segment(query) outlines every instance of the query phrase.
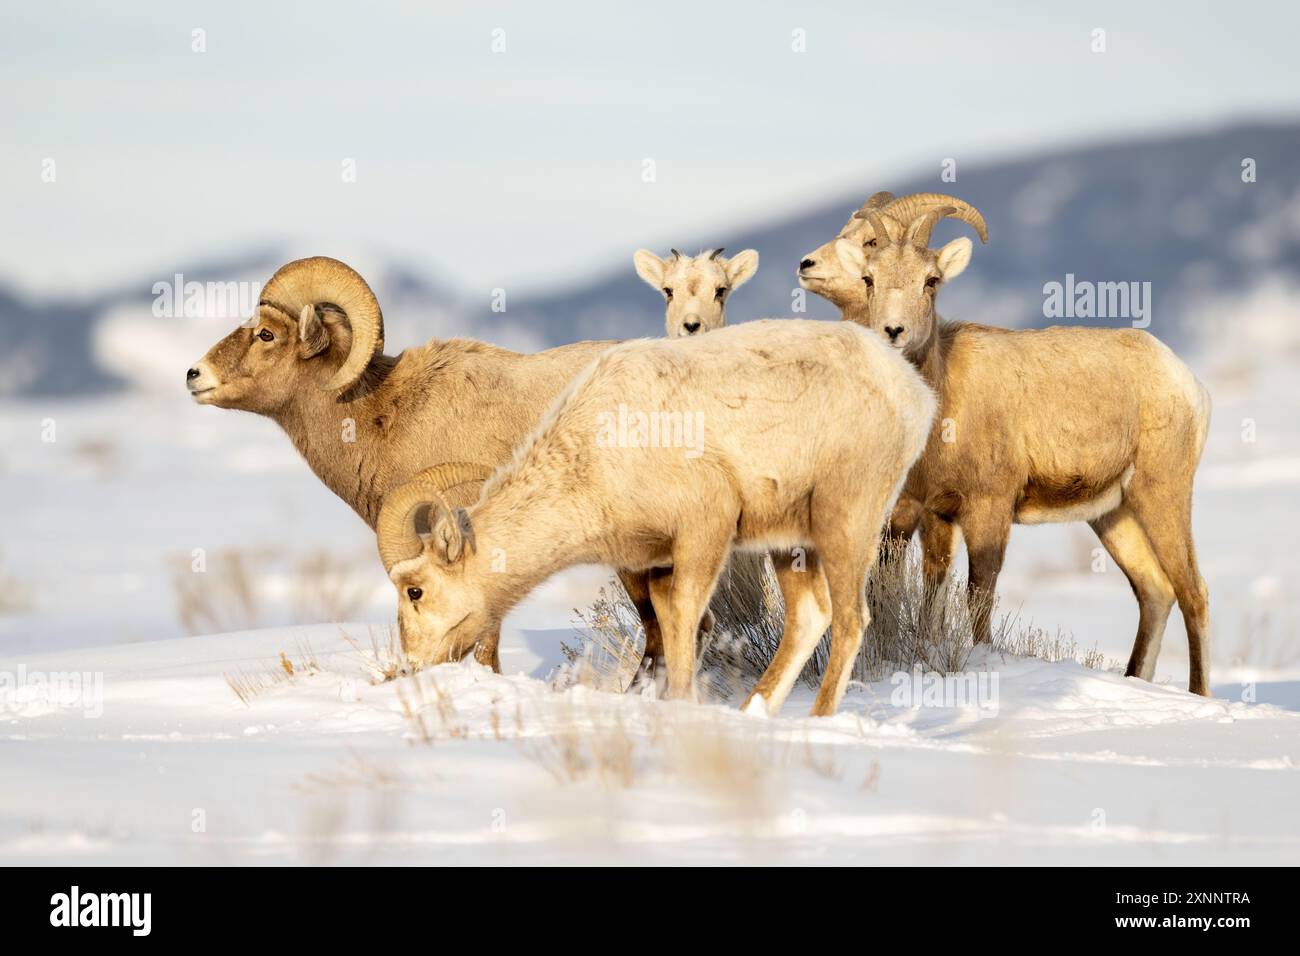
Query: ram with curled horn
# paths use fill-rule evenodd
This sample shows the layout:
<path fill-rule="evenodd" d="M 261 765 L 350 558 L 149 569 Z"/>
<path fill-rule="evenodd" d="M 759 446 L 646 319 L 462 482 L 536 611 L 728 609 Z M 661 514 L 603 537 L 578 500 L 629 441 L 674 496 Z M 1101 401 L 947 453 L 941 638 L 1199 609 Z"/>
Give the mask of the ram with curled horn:
<path fill-rule="evenodd" d="M 641 340 L 612 348 L 576 378 L 514 455 L 483 487 L 477 501 L 465 510 L 452 508 L 445 489 L 482 474 L 464 466 L 444 468 L 389 493 L 379 520 L 378 545 L 397 595 L 399 628 L 405 653 L 419 666 L 461 659 L 488 634 L 497 632 L 509 609 L 552 574 L 576 564 L 601 564 L 650 574 L 650 598 L 664 636 L 669 696 L 693 698 L 696 631 L 731 551 L 771 551 L 786 608 L 785 631 L 776 656 L 745 706 L 756 713 L 776 713 L 829 625 L 833 631 L 829 659 L 812 713 L 831 715 L 843 694 L 866 626 L 864 584 L 879 546 L 880 531 L 909 468 L 923 447 L 933 411 L 934 397 L 911 366 L 865 330 L 847 323 L 765 319 L 690 338 Z M 617 409 L 630 406 L 662 419 L 693 409 L 692 441 L 687 445 L 617 441 Z M 754 354 L 767 349 L 783 358 L 780 362 L 755 361 Z"/>
<path fill-rule="evenodd" d="M 264 287 L 252 318 L 218 342 L 186 374 L 188 389 L 195 403 L 251 412 L 273 419 L 287 434 L 315 474 L 374 529 L 386 492 L 427 468 L 449 461 L 479 460 L 498 465 L 505 462 L 566 384 L 615 342 L 590 340 L 526 355 L 468 339 L 432 340 L 392 356 L 384 354 L 384 324 L 379 302 L 365 280 L 348 265 L 329 257 L 294 260 L 280 268 Z M 644 573 L 619 575 L 639 613 L 646 632 L 646 655 L 653 662 L 663 651 Z M 476 651 L 479 659 L 497 668 L 499 635 L 487 635 Z M 473 485 L 463 485 L 446 492 L 453 505 L 473 501 Z"/>
<path fill-rule="evenodd" d="M 866 307 L 865 296 L 859 276 L 852 274 L 842 266 L 836 251 L 837 242 L 844 240 L 856 242 L 866 250 L 874 249 L 878 243 L 890 241 L 890 233 L 880 231 L 882 223 L 898 237 L 905 224 L 910 224 L 921 213 L 940 208 L 952 209 L 947 215 L 971 226 L 983 241 L 987 241 L 988 231 L 984 218 L 977 208 L 956 197 L 937 193 L 916 193 L 898 197 L 884 191 L 873 194 L 852 215 L 836 237 L 801 258 L 796 271 L 800 286 L 826 299 L 840 309 L 842 319 L 856 321 Z M 873 225 L 873 215 L 880 221 Z"/>
<path fill-rule="evenodd" d="M 962 236 L 933 251 L 928 246 L 933 227 L 944 217 L 975 218 L 971 207 L 951 202 L 933 205 L 936 194 L 919 194 L 865 215 L 874 234 L 888 233 L 890 241 L 865 248 L 857 237 L 835 242 L 842 270 L 855 279 L 861 299 L 847 318 L 870 329 L 911 361 L 940 397 L 939 422 L 891 517 L 890 536 L 905 541 L 920 527 L 928 595 L 942 594 L 959 531 L 967 550 L 969 606 L 977 642 L 991 640 L 989 612 L 1012 524 L 1087 522 L 1128 579 L 1139 604 L 1137 633 L 1126 674 L 1151 680 L 1167 619 L 1175 600 L 1183 613 L 1189 647 L 1189 690 L 1209 694 L 1208 594 L 1198 569 L 1191 525 L 1192 484 L 1209 427 L 1209 393 L 1169 348 L 1144 330 L 1065 327 L 1021 331 L 940 320 L 934 303 L 941 287 L 964 271 L 972 255 L 972 241 Z"/>

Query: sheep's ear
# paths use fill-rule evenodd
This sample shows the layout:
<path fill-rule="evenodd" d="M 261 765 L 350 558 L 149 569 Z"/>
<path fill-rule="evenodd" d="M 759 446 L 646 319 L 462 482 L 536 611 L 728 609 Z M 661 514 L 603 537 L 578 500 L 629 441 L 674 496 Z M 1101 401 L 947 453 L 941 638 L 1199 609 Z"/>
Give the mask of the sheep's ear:
<path fill-rule="evenodd" d="M 970 238 L 962 237 L 948 243 L 941 248 L 938 254 L 938 267 L 945 282 L 949 281 L 962 273 L 970 262 L 973 246 Z"/>
<path fill-rule="evenodd" d="M 835 244 L 835 251 L 842 266 L 848 273 L 859 277 L 863 274 L 866 263 L 866 255 L 859 243 L 846 239 L 838 239 Z"/>
<path fill-rule="evenodd" d="M 657 290 L 661 289 L 663 283 L 665 262 L 652 252 L 645 249 L 640 249 L 634 253 L 634 265 L 639 276 L 647 283 Z"/>
<path fill-rule="evenodd" d="M 748 249 L 738 253 L 727 261 L 724 268 L 730 288 L 734 290 L 746 282 L 756 273 L 759 263 L 759 254 L 754 249 Z"/>
<path fill-rule="evenodd" d="M 330 342 L 329 333 L 312 303 L 303 306 L 299 318 L 299 354 L 301 358 L 306 359 L 313 357 L 328 349 Z"/>
<path fill-rule="evenodd" d="M 458 508 L 449 513 L 441 508 L 432 528 L 431 543 L 438 557 L 446 564 L 452 564 L 460 560 L 466 552 L 466 545 L 471 552 L 475 551 L 474 531 L 469 517 L 465 509 Z"/>

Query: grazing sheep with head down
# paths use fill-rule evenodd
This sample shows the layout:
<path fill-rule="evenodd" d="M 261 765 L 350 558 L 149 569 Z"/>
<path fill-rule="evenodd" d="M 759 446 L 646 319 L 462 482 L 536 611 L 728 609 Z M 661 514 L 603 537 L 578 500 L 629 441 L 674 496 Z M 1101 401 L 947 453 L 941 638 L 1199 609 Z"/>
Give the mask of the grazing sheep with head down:
<path fill-rule="evenodd" d="M 759 256 L 755 250 L 745 250 L 728 259 L 721 256 L 724 249 L 718 248 L 694 257 L 684 256 L 673 248 L 670 258 L 662 259 L 648 250 L 638 250 L 634 255 L 634 265 L 639 276 L 664 296 L 666 305 L 666 334 L 670 337 L 681 337 L 714 330 L 726 326 L 725 305 L 732 292 L 751 278 L 758 268 Z"/>
<path fill-rule="evenodd" d="M 1126 674 L 1151 680 L 1170 607 L 1177 599 L 1188 631 L 1191 692 L 1209 694 L 1209 645 L 1207 592 L 1198 570 L 1191 526 L 1192 483 L 1207 433 L 1210 410 L 1209 394 L 1167 346 L 1140 329 L 1066 328 L 1015 331 L 978 325 L 941 323 L 934 308 L 937 290 L 966 269 L 973 248 L 968 238 L 955 239 L 936 251 L 928 248 L 932 228 L 942 218 L 955 215 L 983 224 L 967 204 L 907 203 L 908 197 L 894 204 L 870 204 L 856 215 L 869 225 L 871 241 L 865 248 L 859 235 L 835 242 L 842 271 L 861 285 L 861 302 L 845 315 L 873 330 L 915 365 L 940 398 L 939 421 L 907 483 L 903 498 L 920 506 L 894 512 L 895 532 L 909 536 L 919 520 L 923 540 L 925 574 L 936 587 L 946 578 L 959 528 L 968 550 L 970 596 L 993 594 L 1012 523 L 1088 522 L 1132 586 L 1139 605 L 1138 631 Z M 984 611 L 975 622 L 977 640 L 988 641 L 991 627 Z"/>
<path fill-rule="evenodd" d="M 833 714 L 843 693 L 866 621 L 863 587 L 879 546 L 880 532 L 905 475 L 926 442 L 935 398 L 911 366 L 871 334 L 851 324 L 765 320 L 685 339 L 636 341 L 609 350 L 573 381 L 511 461 L 484 484 L 479 500 L 466 511 L 447 502 L 446 491 L 489 470 L 462 464 L 433 469 L 386 497 L 378 525 L 378 547 L 398 594 L 400 632 L 406 652 L 419 663 L 438 663 L 462 657 L 528 592 L 552 574 L 574 564 L 597 563 L 649 572 L 651 600 L 664 635 L 670 697 L 692 697 L 696 628 L 731 549 L 780 550 L 774 557 L 786 607 L 786 630 L 778 652 L 747 704 L 776 713 L 830 621 L 833 649 L 812 713 Z"/>
<path fill-rule="evenodd" d="M 383 354 L 383 318 L 377 299 L 361 276 L 342 262 L 323 256 L 286 263 L 264 286 L 254 316 L 213 346 L 186 376 L 195 403 L 252 412 L 270 417 L 283 428 L 316 475 L 373 529 L 385 494 L 423 469 L 444 462 L 470 458 L 495 464 L 505 462 L 567 382 L 614 342 L 579 342 L 527 356 L 469 339 L 434 340 L 391 357 Z M 645 575 L 619 575 L 644 622 L 649 659 L 662 653 Z M 499 670 L 498 634 L 485 634 L 477 658 Z M 452 500 L 469 503 L 475 490 L 465 486 L 451 493 Z"/>

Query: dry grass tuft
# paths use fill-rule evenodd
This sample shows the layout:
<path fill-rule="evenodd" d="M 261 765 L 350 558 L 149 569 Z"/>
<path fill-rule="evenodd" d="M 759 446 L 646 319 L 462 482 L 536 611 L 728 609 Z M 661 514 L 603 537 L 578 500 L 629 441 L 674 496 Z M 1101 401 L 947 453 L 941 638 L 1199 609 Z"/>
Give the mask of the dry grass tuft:
<path fill-rule="evenodd" d="M 469 735 L 468 723 L 459 712 L 450 694 L 444 691 L 433 672 L 416 673 L 411 679 L 395 684 L 400 706 L 404 717 L 414 733 L 415 741 L 428 745 L 439 739 L 463 739 Z"/>
<path fill-rule="evenodd" d="M 19 612 L 29 610 L 32 606 L 30 589 L 21 581 L 0 568 L 0 614 Z"/>
<path fill-rule="evenodd" d="M 272 623 L 273 599 L 278 597 L 282 600 L 277 616 L 294 624 L 350 620 L 367 605 L 370 584 L 356 568 L 323 550 L 310 552 L 287 564 L 283 553 L 273 549 L 249 550 L 223 549 L 206 557 L 203 572 L 195 571 L 191 556 L 174 559 L 172 580 L 179 620 L 188 634 L 205 634 L 247 630 Z M 287 581 L 287 587 L 279 587 L 281 580 Z"/>
<path fill-rule="evenodd" d="M 547 726 L 544 733 L 523 738 L 517 744 L 522 754 L 550 773 L 559 784 L 570 784 L 591 780 L 608 789 L 627 788 L 633 784 L 636 773 L 636 738 L 629 731 L 620 712 L 616 710 L 579 709 L 567 695 L 556 706 L 547 708 Z"/>
<path fill-rule="evenodd" d="M 1001 652 L 1018 656 L 1036 658 L 1049 662 L 1073 661 L 1093 670 L 1123 670 L 1123 664 L 1109 659 L 1094 645 L 1091 649 L 1082 649 L 1072 635 L 1060 631 L 1050 634 L 1042 628 L 1029 624 L 1024 626 L 1006 627 L 1002 636 L 995 635 L 994 648 Z"/>
<path fill-rule="evenodd" d="M 355 651 L 362 667 L 369 673 L 371 685 L 389 682 L 416 674 L 417 668 L 407 658 L 396 627 L 390 624 L 385 627 L 383 638 L 378 637 L 372 627 L 367 628 L 370 646 L 368 650 L 340 627 L 340 633 L 344 639 Z"/>
<path fill-rule="evenodd" d="M 283 651 L 272 667 L 264 671 L 248 671 L 238 670 L 224 675 L 225 680 L 237 697 L 247 706 L 251 706 L 251 700 L 278 686 L 292 683 L 296 678 L 320 673 L 321 668 L 315 654 L 308 641 L 302 639 L 297 642 L 297 655 L 296 660 Z"/>
<path fill-rule="evenodd" d="M 256 627 L 262 615 L 256 583 L 259 567 L 269 560 L 271 552 L 247 552 L 236 549 L 215 552 L 205 562 L 205 571 L 195 571 L 190 556 L 176 560 L 173 572 L 173 587 L 176 598 L 178 615 L 183 628 L 190 634 L 217 633 L 246 630 Z"/>
<path fill-rule="evenodd" d="M 641 705 L 632 721 L 619 709 L 579 705 L 567 694 L 558 707 L 548 705 L 539 718 L 540 729 L 517 743 L 523 755 L 546 770 L 561 786 L 591 784 L 610 790 L 657 784 L 689 789 L 703 795 L 723 816 L 749 830 L 760 830 L 788 812 L 787 794 L 791 771 L 804 768 L 826 779 L 840 779 L 843 773 L 832 747 L 814 745 L 808 738 L 781 736 L 771 724 L 705 710 Z"/>
<path fill-rule="evenodd" d="M 369 582 L 356 570 L 355 566 L 343 561 L 327 550 L 321 549 L 307 554 L 296 561 L 290 575 L 290 597 L 293 616 L 296 623 L 338 622 L 351 620 L 366 606 L 370 592 Z"/>
<path fill-rule="evenodd" d="M 858 682 L 874 682 L 919 665 L 925 670 L 951 674 L 964 670 L 975 643 L 964 577 L 955 571 L 947 588 L 938 595 L 927 595 L 918 543 L 910 543 L 878 562 L 866 587 L 871 620 L 852 675 Z M 701 698 L 726 703 L 745 695 L 763 673 L 780 643 L 784 622 L 783 601 L 769 561 L 733 562 L 710 603 L 717 625 L 703 644 L 697 662 Z M 616 692 L 631 685 L 638 672 L 644 640 L 638 616 L 620 587 L 613 581 L 587 612 L 575 611 L 581 631 L 577 645 L 563 645 L 566 662 L 554 678 L 557 688 L 578 685 Z M 1105 661 L 1096 649 L 1080 654 L 1074 639 L 1059 634 L 1050 639 L 1039 629 L 1021 626 L 1017 618 L 999 613 L 994 596 L 976 601 L 973 613 L 990 617 L 994 649 L 1051 661 L 1073 659 L 1095 668 Z M 825 668 L 830 643 L 825 636 L 800 675 L 800 681 L 815 689 Z"/>

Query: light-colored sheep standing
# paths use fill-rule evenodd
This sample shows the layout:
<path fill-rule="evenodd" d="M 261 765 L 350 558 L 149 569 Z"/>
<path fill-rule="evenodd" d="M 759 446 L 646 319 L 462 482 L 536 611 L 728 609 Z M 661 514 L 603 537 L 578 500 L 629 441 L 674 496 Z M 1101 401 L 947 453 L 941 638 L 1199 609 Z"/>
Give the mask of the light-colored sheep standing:
<path fill-rule="evenodd" d="M 685 256 L 673 248 L 670 258 L 662 259 L 649 250 L 641 249 L 634 254 L 634 265 L 639 276 L 664 296 L 666 307 L 666 334 L 670 337 L 680 337 L 714 330 L 726 325 L 725 307 L 730 295 L 754 275 L 759 265 L 759 254 L 753 250 L 745 250 L 728 259 L 721 256 L 724 249 L 719 248 L 693 257 Z"/>
<path fill-rule="evenodd" d="M 1209 638 L 1206 588 L 1198 570 L 1191 528 L 1192 484 L 1208 429 L 1210 402 L 1207 391 L 1168 347 L 1144 331 L 1132 329 L 1059 328 L 1014 331 L 978 325 L 941 323 L 934 308 L 938 287 L 962 273 L 971 258 L 971 241 L 960 237 L 936 251 L 927 248 L 935 222 L 960 211 L 954 205 L 929 206 L 909 219 L 895 218 L 900 206 L 869 202 L 857 216 L 869 225 L 871 241 L 865 248 L 860 234 L 834 244 L 842 271 L 862 285 L 864 305 L 851 315 L 908 358 L 939 395 L 940 412 L 924 454 L 907 479 L 905 497 L 918 503 L 926 575 L 933 585 L 946 579 L 959 527 L 968 551 L 970 597 L 993 594 L 1012 524 L 1087 521 L 1131 583 L 1140 608 L 1138 631 L 1126 674 L 1151 680 L 1170 607 L 1177 598 L 1188 630 L 1191 692 L 1209 694 Z M 977 641 L 990 639 L 988 614 L 980 614 L 975 622 Z M 895 529 L 910 536 L 911 530 L 895 511 Z"/>
<path fill-rule="evenodd" d="M 831 619 L 833 648 L 812 713 L 832 714 L 842 696 L 865 626 L 864 584 L 877 552 L 882 525 L 929 431 L 935 397 L 911 366 L 871 334 L 851 324 L 765 320 L 685 339 L 637 341 L 609 350 L 572 383 L 512 460 L 484 485 L 478 502 L 467 510 L 451 507 L 443 490 L 483 474 L 473 466 L 446 466 L 387 495 L 378 525 L 379 551 L 397 591 L 402 642 L 417 663 L 437 663 L 461 657 L 532 588 L 563 567 L 588 562 L 649 571 L 652 602 L 664 635 L 670 697 L 692 697 L 696 629 L 731 549 L 792 551 L 776 567 L 786 603 L 786 631 L 778 652 L 747 704 L 776 713 Z M 623 435 L 622 421 L 638 423 Z"/>

